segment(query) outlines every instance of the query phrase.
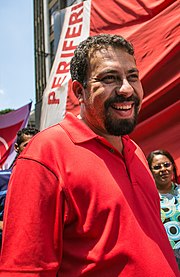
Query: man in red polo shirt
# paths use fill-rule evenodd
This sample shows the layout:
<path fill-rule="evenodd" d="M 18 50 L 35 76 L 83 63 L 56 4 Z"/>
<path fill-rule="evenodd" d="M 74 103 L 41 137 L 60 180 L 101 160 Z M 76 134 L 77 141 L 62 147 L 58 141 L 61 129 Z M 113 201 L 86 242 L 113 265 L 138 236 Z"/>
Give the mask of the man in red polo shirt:
<path fill-rule="evenodd" d="M 79 100 L 81 107 L 81 112 L 78 118 L 68 113 L 62 122 L 41 132 L 33 139 L 29 143 L 16 163 L 8 190 L 0 270 L 0 276 L 49 277 L 63 276 L 70 277 L 82 276 L 135 277 L 157 277 L 161 276 L 168 277 L 179 276 L 175 259 L 164 228 L 160 218 L 159 196 L 145 158 L 141 150 L 128 136 L 135 127 L 143 96 L 143 92 L 134 56 L 134 50 L 131 44 L 119 35 L 99 35 L 85 39 L 76 50 L 70 66 L 70 70 L 72 78 L 72 88 Z"/>

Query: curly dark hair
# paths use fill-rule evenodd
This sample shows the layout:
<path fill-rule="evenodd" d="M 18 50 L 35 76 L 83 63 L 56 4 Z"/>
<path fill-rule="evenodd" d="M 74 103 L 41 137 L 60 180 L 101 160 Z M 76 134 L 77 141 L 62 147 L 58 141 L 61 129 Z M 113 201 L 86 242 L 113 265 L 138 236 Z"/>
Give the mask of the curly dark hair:
<path fill-rule="evenodd" d="M 20 145 L 24 140 L 24 135 L 29 135 L 33 136 L 37 134 L 39 131 L 38 129 L 31 127 L 27 128 L 24 128 L 18 131 L 17 133 L 17 137 L 16 142 L 19 147 Z"/>
<path fill-rule="evenodd" d="M 178 182 L 177 168 L 174 160 L 174 159 L 171 154 L 168 151 L 161 149 L 153 151 L 147 156 L 147 159 L 150 170 L 152 170 L 151 166 L 152 167 L 153 158 L 157 155 L 162 155 L 167 157 L 171 162 L 173 167 L 174 179 L 174 180 L 177 184 Z"/>
<path fill-rule="evenodd" d="M 131 55 L 134 55 L 134 50 L 133 45 L 121 36 L 120 35 L 106 34 L 98 34 L 100 35 L 90 36 L 85 40 L 81 42 L 75 50 L 73 58 L 71 59 L 70 66 L 71 79 L 79 81 L 83 86 L 85 89 L 87 85 L 87 77 L 89 58 L 90 54 L 91 54 L 96 51 L 102 49 L 106 49 L 110 46 L 113 48 L 121 48 Z"/>

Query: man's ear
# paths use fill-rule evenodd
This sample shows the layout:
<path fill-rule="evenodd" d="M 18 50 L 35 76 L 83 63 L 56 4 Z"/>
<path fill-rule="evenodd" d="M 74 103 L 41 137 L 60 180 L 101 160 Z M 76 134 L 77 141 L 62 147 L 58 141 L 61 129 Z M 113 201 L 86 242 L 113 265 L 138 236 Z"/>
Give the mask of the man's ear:
<path fill-rule="evenodd" d="M 15 143 L 14 148 L 17 153 L 19 152 L 19 147 L 17 143 Z"/>
<path fill-rule="evenodd" d="M 83 94 L 84 96 L 84 89 L 81 83 L 75 80 L 72 82 L 72 89 L 74 93 L 78 99 L 80 104 L 83 103 L 84 99 Z"/>

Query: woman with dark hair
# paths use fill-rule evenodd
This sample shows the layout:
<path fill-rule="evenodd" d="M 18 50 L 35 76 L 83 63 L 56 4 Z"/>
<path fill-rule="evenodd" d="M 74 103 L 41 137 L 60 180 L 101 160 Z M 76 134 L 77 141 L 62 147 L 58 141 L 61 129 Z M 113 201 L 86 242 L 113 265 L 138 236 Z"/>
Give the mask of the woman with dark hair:
<path fill-rule="evenodd" d="M 180 185 L 178 184 L 177 168 L 174 160 L 172 156 L 168 151 L 162 150 L 155 150 L 150 153 L 147 158 L 148 163 L 151 171 L 153 175 L 160 197 L 161 214 L 161 218 L 165 228 L 171 244 L 174 251 L 175 255 L 179 268 L 180 268 Z"/>

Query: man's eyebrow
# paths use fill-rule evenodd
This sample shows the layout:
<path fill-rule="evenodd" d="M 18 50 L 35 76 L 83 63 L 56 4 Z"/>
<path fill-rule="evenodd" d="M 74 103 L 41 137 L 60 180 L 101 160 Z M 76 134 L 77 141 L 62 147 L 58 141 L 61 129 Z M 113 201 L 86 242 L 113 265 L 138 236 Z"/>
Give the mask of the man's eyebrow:
<path fill-rule="evenodd" d="M 99 74 L 109 74 L 107 73 L 117 74 L 118 72 L 118 70 L 110 69 L 106 69 Z M 128 70 L 128 73 L 136 73 L 134 72 L 139 73 L 139 70 L 136 68 L 132 68 Z"/>
<path fill-rule="evenodd" d="M 118 75 L 119 74 L 118 70 L 110 69 L 106 69 L 101 72 L 99 72 L 99 74 L 95 77 L 98 78 L 99 78 L 104 75 L 109 74 L 114 74 Z M 139 74 L 139 70 L 136 68 L 132 68 L 128 70 L 127 73 L 130 74 L 135 73 Z"/>
<path fill-rule="evenodd" d="M 106 74 L 118 74 L 118 71 L 113 69 L 107 69 L 103 70 L 101 73 L 100 71 L 98 75 L 100 76 Z"/>
<path fill-rule="evenodd" d="M 137 68 L 133 68 L 129 70 L 128 69 L 128 73 L 138 73 L 139 75 L 139 70 Z"/>

